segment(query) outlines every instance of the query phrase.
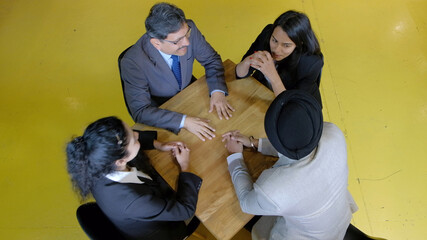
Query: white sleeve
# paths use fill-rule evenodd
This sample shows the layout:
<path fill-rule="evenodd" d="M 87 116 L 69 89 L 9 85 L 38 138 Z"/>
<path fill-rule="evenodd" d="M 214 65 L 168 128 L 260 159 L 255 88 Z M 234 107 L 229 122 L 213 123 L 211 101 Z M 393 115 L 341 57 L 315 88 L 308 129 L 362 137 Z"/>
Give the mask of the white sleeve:
<path fill-rule="evenodd" d="M 252 179 L 244 162 L 243 155 L 242 153 L 237 153 L 230 155 L 227 159 L 229 166 L 228 168 L 230 173 L 231 177 L 237 196 L 239 200 L 242 211 L 250 214 L 259 215 L 276 215 L 278 211 L 278 207 L 263 193 L 262 189 L 258 187 L 257 183 L 253 183 Z"/>
<path fill-rule="evenodd" d="M 267 138 L 262 138 L 260 139 L 259 140 L 258 147 L 258 151 L 262 153 L 264 155 L 268 155 L 278 157 L 278 152 L 271 144 Z"/>

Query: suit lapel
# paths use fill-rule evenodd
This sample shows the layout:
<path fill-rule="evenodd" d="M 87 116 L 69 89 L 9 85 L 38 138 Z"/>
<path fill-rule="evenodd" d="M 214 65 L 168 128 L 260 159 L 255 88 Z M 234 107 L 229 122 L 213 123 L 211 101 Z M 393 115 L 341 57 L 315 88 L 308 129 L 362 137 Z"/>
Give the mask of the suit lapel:
<path fill-rule="evenodd" d="M 161 72 L 162 76 L 162 83 L 160 84 L 167 84 L 177 91 L 179 90 L 179 86 L 177 81 L 171 70 L 168 65 L 160 54 L 158 50 L 150 43 L 150 39 L 148 35 L 144 34 L 144 38 L 142 42 L 142 48 L 145 49 L 146 53 L 149 57 L 153 64 L 156 69 L 157 67 L 156 73 L 157 71 Z M 182 64 L 181 66 L 181 71 L 182 69 Z"/>

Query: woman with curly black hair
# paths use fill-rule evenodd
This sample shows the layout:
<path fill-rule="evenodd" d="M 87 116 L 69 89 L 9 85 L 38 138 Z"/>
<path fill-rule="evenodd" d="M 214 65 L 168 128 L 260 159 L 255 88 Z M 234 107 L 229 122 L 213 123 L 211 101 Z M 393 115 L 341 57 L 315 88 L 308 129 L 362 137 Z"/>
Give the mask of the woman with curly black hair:
<path fill-rule="evenodd" d="M 88 126 L 82 136 L 74 138 L 67 146 L 67 166 L 73 185 L 82 198 L 86 199 L 91 193 L 100 208 L 111 221 L 119 230 L 126 239 L 182 239 L 191 234 L 194 228 L 188 228 L 184 221 L 192 218 L 195 212 L 201 182 L 201 178 L 189 172 L 189 150 L 183 142 L 175 142 L 163 143 L 155 140 L 157 133 L 152 131 L 138 132 L 134 131 L 126 124 L 116 117 L 106 117 L 98 120 Z M 171 151 L 180 169 L 177 192 L 172 189 L 152 167 L 142 149 L 154 149 L 162 151 Z"/>

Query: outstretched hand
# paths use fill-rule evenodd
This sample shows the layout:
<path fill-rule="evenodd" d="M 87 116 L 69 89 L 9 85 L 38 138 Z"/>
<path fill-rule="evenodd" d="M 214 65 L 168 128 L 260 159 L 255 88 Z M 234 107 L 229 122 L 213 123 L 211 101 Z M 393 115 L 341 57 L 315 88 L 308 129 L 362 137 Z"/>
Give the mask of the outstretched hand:
<path fill-rule="evenodd" d="M 227 101 L 224 93 L 218 91 L 211 94 L 210 105 L 209 113 L 211 113 L 215 107 L 219 118 L 221 121 L 223 117 L 227 120 L 232 117 L 232 112 L 236 111 L 235 110 Z"/>
<path fill-rule="evenodd" d="M 206 138 L 210 140 L 215 137 L 215 129 L 208 124 L 210 120 L 202 118 L 187 116 L 184 123 L 184 128 L 186 129 L 197 136 L 197 137 L 203 141 L 205 141 L 205 137 Z"/>

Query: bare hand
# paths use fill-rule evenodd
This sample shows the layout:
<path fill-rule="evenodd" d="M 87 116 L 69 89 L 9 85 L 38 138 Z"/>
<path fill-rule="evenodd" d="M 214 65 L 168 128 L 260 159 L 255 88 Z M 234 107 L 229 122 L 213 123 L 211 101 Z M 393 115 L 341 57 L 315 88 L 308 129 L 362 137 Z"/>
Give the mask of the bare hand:
<path fill-rule="evenodd" d="M 250 66 L 262 72 L 265 77 L 270 81 L 274 94 L 277 96 L 282 92 L 286 90 L 286 89 L 275 67 L 275 63 L 274 60 L 271 55 L 268 51 L 259 51 L 249 56 L 244 60 L 248 62 L 245 64 L 250 64 Z"/>
<path fill-rule="evenodd" d="M 203 141 L 205 141 L 205 138 L 208 138 L 210 140 L 215 137 L 215 129 L 208 124 L 210 120 L 202 118 L 199 118 L 187 116 L 184 123 L 184 128 L 186 129 L 197 136 L 197 137 Z"/>
<path fill-rule="evenodd" d="M 221 121 L 223 116 L 227 120 L 232 117 L 232 114 L 230 114 L 236 110 L 229 104 L 228 103 L 224 94 L 224 93 L 218 91 L 211 94 L 210 105 L 209 113 L 211 113 L 215 106 L 218 116 Z"/>
<path fill-rule="evenodd" d="M 165 143 L 155 140 L 154 141 L 154 146 L 157 150 L 166 152 L 167 151 L 171 151 L 180 146 L 186 147 L 185 143 L 178 141 L 169 142 Z"/>
<path fill-rule="evenodd" d="M 177 145 L 172 151 L 173 155 L 176 159 L 180 167 L 181 171 L 188 171 L 189 167 L 189 163 L 190 149 L 188 148 L 184 145 Z"/>
<path fill-rule="evenodd" d="M 274 60 L 271 55 L 268 51 L 258 51 L 249 57 L 253 57 L 252 58 L 250 62 L 250 66 L 262 72 L 267 78 L 271 79 L 273 75 L 274 75 L 278 74 L 276 69 L 275 66 Z"/>
<path fill-rule="evenodd" d="M 224 138 L 223 137 L 223 141 L 227 141 L 226 142 L 225 146 L 230 154 L 237 153 L 242 153 L 243 151 L 243 145 L 242 143 L 232 139 L 230 135 L 229 135 Z"/>
<path fill-rule="evenodd" d="M 243 144 L 243 146 L 247 147 L 251 147 L 250 138 L 240 133 L 239 130 L 234 130 L 232 131 L 227 132 L 222 135 L 222 142 L 227 141 L 225 140 L 230 139 L 239 142 Z"/>

